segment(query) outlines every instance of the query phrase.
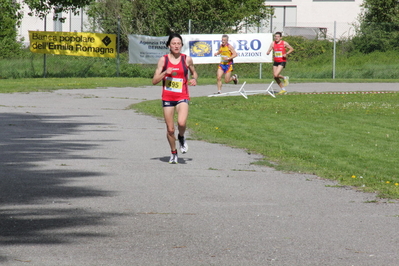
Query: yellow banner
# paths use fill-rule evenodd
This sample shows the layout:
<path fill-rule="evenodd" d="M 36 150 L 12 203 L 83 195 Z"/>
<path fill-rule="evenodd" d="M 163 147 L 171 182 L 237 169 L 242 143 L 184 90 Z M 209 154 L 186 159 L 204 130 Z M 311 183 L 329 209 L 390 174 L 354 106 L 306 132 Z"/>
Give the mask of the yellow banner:
<path fill-rule="evenodd" d="M 116 47 L 117 39 L 116 34 L 83 33 L 81 32 L 61 32 L 39 31 L 29 31 L 30 45 L 30 51 L 34 53 L 53 54 L 96 57 L 116 57 L 117 51 Z"/>

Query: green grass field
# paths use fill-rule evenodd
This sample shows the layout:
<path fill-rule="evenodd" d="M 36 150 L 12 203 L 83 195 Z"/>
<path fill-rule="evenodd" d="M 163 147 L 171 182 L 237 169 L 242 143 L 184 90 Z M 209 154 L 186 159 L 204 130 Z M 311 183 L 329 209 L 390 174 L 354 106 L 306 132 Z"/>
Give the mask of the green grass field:
<path fill-rule="evenodd" d="M 120 55 L 119 76 L 117 76 L 117 60 L 112 58 L 97 58 L 61 55 L 46 55 L 46 78 L 92 78 L 96 77 L 109 78 L 117 77 L 126 78 L 143 78 L 148 79 L 152 78 L 156 65 L 154 64 L 129 64 L 127 52 Z M 348 80 L 345 82 L 350 82 L 350 80 L 374 79 L 393 80 L 398 79 L 399 63 L 391 58 L 399 58 L 399 51 L 391 51 L 383 53 L 381 52 L 376 52 L 368 54 L 347 53 L 338 53 L 336 60 L 335 79 Z M 303 79 L 329 80 L 332 81 L 333 73 L 333 60 L 332 51 L 326 51 L 326 53 L 313 57 L 299 56 L 298 60 L 288 61 L 287 67 L 284 71 L 285 75 L 291 76 L 297 78 L 296 82 Z M 33 54 L 27 49 L 20 58 L 11 59 L 0 59 L 0 79 L 41 78 L 44 76 L 44 58 L 42 54 Z M 271 79 L 272 67 L 270 63 L 264 63 L 262 64 L 255 63 L 251 64 L 234 64 L 235 72 L 247 80 L 253 79 L 266 78 Z M 204 64 L 195 66 L 201 79 L 214 79 L 216 74 L 217 64 Z M 300 54 L 299 50 L 295 53 Z"/>
<path fill-rule="evenodd" d="M 48 91 L 62 89 L 84 89 L 108 87 L 131 87 L 148 86 L 152 85 L 151 80 L 143 78 L 29 78 L 27 79 L 6 79 L 0 80 L 0 93 L 26 92 L 41 91 Z"/>
<path fill-rule="evenodd" d="M 188 124 L 191 134 L 194 138 L 214 143 L 219 143 L 248 150 L 247 151 L 263 155 L 265 159 L 257 163 L 274 167 L 278 170 L 315 174 L 321 177 L 336 180 L 343 186 L 352 186 L 366 192 L 375 192 L 381 197 L 398 199 L 399 195 L 399 167 L 397 163 L 399 156 L 399 127 L 398 123 L 399 107 L 399 93 L 390 94 L 306 95 L 283 95 L 270 102 L 270 96 L 254 95 L 247 100 L 242 97 L 201 97 L 192 99 Z M 132 106 L 132 108 L 158 117 L 163 116 L 158 100 L 143 102 Z"/>

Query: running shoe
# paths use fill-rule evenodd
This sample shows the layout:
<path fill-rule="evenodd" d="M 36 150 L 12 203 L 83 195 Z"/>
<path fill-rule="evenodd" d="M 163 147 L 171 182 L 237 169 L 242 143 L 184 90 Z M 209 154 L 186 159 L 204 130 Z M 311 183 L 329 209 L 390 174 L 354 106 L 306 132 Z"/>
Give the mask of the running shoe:
<path fill-rule="evenodd" d="M 276 94 L 281 95 L 288 93 L 287 92 L 286 90 L 281 90 L 279 93 Z"/>
<path fill-rule="evenodd" d="M 289 85 L 289 77 L 287 76 L 285 76 L 283 81 L 284 87 L 285 87 Z"/>
<path fill-rule="evenodd" d="M 178 155 L 176 151 L 175 155 L 173 152 L 171 155 L 169 162 L 171 164 L 178 164 Z"/>
<path fill-rule="evenodd" d="M 185 136 L 182 136 L 178 135 L 179 145 L 180 143 L 180 150 L 182 154 L 183 152 L 183 154 L 187 152 L 188 150 L 188 146 L 184 137 Z"/>
<path fill-rule="evenodd" d="M 233 80 L 234 84 L 238 84 L 239 80 L 238 81 L 238 76 L 239 75 L 235 74 L 233 76 L 234 79 Z"/>

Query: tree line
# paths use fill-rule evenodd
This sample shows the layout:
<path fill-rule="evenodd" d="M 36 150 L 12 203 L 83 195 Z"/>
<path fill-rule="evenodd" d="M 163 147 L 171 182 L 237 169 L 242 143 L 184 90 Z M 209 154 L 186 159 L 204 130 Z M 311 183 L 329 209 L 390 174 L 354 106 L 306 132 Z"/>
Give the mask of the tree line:
<path fill-rule="evenodd" d="M 195 25 L 190 33 L 235 33 L 248 26 L 257 27 L 266 26 L 274 12 L 273 8 L 266 6 L 264 0 L 155 0 L 22 0 L 18 2 L 14 0 L 0 0 L 1 11 L 0 16 L 0 58 L 9 58 L 19 54 L 22 46 L 17 37 L 17 29 L 23 16 L 22 11 L 22 5 L 27 5 L 31 11 L 27 15 L 42 18 L 51 13 L 55 14 L 53 19 L 62 21 L 66 18 L 58 16 L 64 12 L 73 12 L 76 16 L 83 7 L 89 16 L 90 25 L 94 31 L 117 34 L 118 29 L 118 21 L 120 21 L 121 39 L 122 50 L 126 50 L 128 45 L 127 34 L 138 34 L 154 36 L 165 36 L 171 32 L 188 33 L 189 29 L 188 20 L 194 21 Z M 368 53 L 375 51 L 387 51 L 399 48 L 399 2 L 395 0 L 364 0 L 362 5 L 363 11 L 358 18 L 358 22 L 355 26 L 357 34 L 349 40 L 348 49 Z M 314 42 L 310 42 L 309 46 L 319 46 Z"/>

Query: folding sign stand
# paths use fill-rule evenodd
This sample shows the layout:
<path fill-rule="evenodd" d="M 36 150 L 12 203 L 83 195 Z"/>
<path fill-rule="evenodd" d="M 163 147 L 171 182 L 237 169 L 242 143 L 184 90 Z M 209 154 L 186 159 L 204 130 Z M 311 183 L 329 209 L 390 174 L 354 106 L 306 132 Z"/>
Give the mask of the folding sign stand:
<path fill-rule="evenodd" d="M 275 81 L 272 81 L 266 90 L 262 90 L 246 91 L 247 96 L 248 95 L 255 94 L 266 93 L 270 95 L 275 98 L 276 98 L 276 97 L 273 90 L 271 90 L 272 86 L 274 82 Z"/>
<path fill-rule="evenodd" d="M 208 97 L 212 97 L 225 96 L 236 96 L 241 94 L 244 98 L 248 99 L 247 94 L 246 96 L 246 92 L 244 88 L 244 87 L 246 83 L 247 82 L 244 82 L 241 87 L 238 91 L 226 92 L 227 93 L 214 94 L 208 95 Z"/>
<path fill-rule="evenodd" d="M 245 98 L 248 99 L 248 95 L 252 95 L 256 94 L 267 93 L 273 97 L 275 98 L 276 97 L 273 90 L 271 90 L 274 81 L 272 81 L 266 90 L 262 90 L 246 91 L 244 88 L 246 82 L 243 83 L 241 87 L 238 91 L 226 92 L 227 93 L 213 94 L 207 96 L 209 97 L 228 96 L 234 96 L 241 95 Z"/>

